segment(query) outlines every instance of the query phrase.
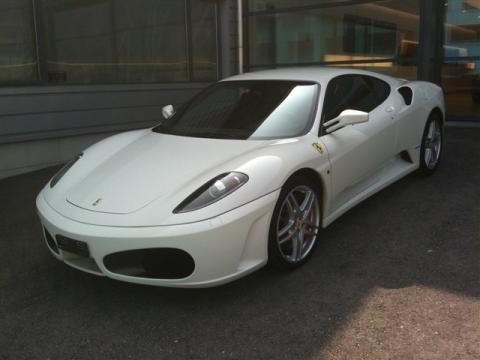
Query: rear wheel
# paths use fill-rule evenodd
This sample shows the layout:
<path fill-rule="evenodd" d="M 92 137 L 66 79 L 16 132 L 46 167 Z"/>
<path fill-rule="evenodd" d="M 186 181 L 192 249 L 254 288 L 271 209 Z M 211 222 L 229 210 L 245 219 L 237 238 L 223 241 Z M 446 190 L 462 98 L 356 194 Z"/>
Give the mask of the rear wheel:
<path fill-rule="evenodd" d="M 295 268 L 305 263 L 312 253 L 317 243 L 321 219 L 320 208 L 320 193 L 317 184 L 307 177 L 301 176 L 290 178 L 283 187 L 276 205 L 270 226 L 269 235 L 269 264 L 282 268 Z"/>
<path fill-rule="evenodd" d="M 431 114 L 426 124 L 423 135 L 421 147 L 420 162 L 419 172 L 425 175 L 430 175 L 437 169 L 441 156 L 443 148 L 443 130 L 441 118 L 438 114 Z"/>

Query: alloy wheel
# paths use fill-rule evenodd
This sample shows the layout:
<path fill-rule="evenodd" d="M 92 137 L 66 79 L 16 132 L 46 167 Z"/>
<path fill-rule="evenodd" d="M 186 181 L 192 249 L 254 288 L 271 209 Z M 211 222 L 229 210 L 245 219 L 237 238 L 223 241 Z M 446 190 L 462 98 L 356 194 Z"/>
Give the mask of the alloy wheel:
<path fill-rule="evenodd" d="M 425 163 L 428 169 L 433 169 L 438 162 L 440 155 L 442 143 L 442 134 L 441 130 L 440 125 L 437 121 L 431 121 L 428 132 L 425 138 L 424 149 L 425 153 L 424 154 Z"/>
<path fill-rule="evenodd" d="M 320 223 L 320 208 L 318 198 L 315 192 L 309 187 L 304 185 L 300 185 L 291 190 L 283 201 L 281 205 L 277 223 L 277 242 L 280 252 L 284 259 L 291 263 L 297 263 L 305 259 L 313 248 L 317 240 Z"/>

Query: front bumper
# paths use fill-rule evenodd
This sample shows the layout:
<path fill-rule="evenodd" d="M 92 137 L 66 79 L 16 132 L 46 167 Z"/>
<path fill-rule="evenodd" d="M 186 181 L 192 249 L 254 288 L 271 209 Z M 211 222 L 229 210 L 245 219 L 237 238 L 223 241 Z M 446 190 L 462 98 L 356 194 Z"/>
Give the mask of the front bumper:
<path fill-rule="evenodd" d="M 75 268 L 99 275 L 104 275 L 118 280 L 142 284 L 175 287 L 202 287 L 215 286 L 234 280 L 255 270 L 266 264 L 268 253 L 268 235 L 270 220 L 280 191 L 275 191 L 256 200 L 214 218 L 189 224 L 148 227 L 117 227 L 93 225 L 74 221 L 56 212 L 45 200 L 41 192 L 36 201 L 39 216 L 45 231 L 54 238 L 61 236 L 84 242 L 88 245 L 90 254 L 89 259 L 57 248 L 57 253 L 48 246 L 53 255 L 58 259 Z M 109 271 L 105 265 L 104 258 L 108 255 L 123 251 L 168 248 L 183 250 L 193 258 L 195 266 L 193 272 L 185 278 L 171 279 L 151 278 L 125 275 Z"/>

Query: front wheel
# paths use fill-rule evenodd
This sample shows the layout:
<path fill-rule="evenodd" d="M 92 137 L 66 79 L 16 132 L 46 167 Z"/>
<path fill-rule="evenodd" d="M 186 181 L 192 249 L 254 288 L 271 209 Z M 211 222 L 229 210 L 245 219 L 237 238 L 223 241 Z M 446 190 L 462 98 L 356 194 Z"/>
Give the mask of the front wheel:
<path fill-rule="evenodd" d="M 305 263 L 313 252 L 317 242 L 321 222 L 320 203 L 320 193 L 318 185 L 308 177 L 298 176 L 290 179 L 283 187 L 273 213 L 269 233 L 269 264 L 282 268 L 295 268 Z"/>
<path fill-rule="evenodd" d="M 434 173 L 438 166 L 443 149 L 443 128 L 441 118 L 438 114 L 432 114 L 427 121 L 424 131 L 421 145 L 420 164 L 419 172 L 425 175 L 429 175 Z"/>

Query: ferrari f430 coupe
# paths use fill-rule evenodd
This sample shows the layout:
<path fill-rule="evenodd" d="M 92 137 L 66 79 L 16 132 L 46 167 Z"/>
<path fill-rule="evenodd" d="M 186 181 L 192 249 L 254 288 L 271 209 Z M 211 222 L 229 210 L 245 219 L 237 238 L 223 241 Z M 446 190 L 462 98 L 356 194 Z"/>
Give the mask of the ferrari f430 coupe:
<path fill-rule="evenodd" d="M 43 228 L 45 241 L 53 256 L 71 266 L 84 271 L 134 283 L 178 287 L 203 287 L 223 284 L 245 275 L 267 264 L 282 268 L 296 268 L 308 260 L 322 236 L 321 230 L 355 205 L 397 180 L 414 171 L 430 175 L 436 170 L 442 154 L 445 110 L 442 90 L 434 84 L 418 81 L 411 82 L 361 70 L 333 68 L 295 68 L 248 73 L 225 79 L 207 88 L 177 110 L 169 104 L 162 109 L 163 120 L 155 127 L 118 134 L 89 147 L 61 169 L 39 194 L 36 203 Z"/>

